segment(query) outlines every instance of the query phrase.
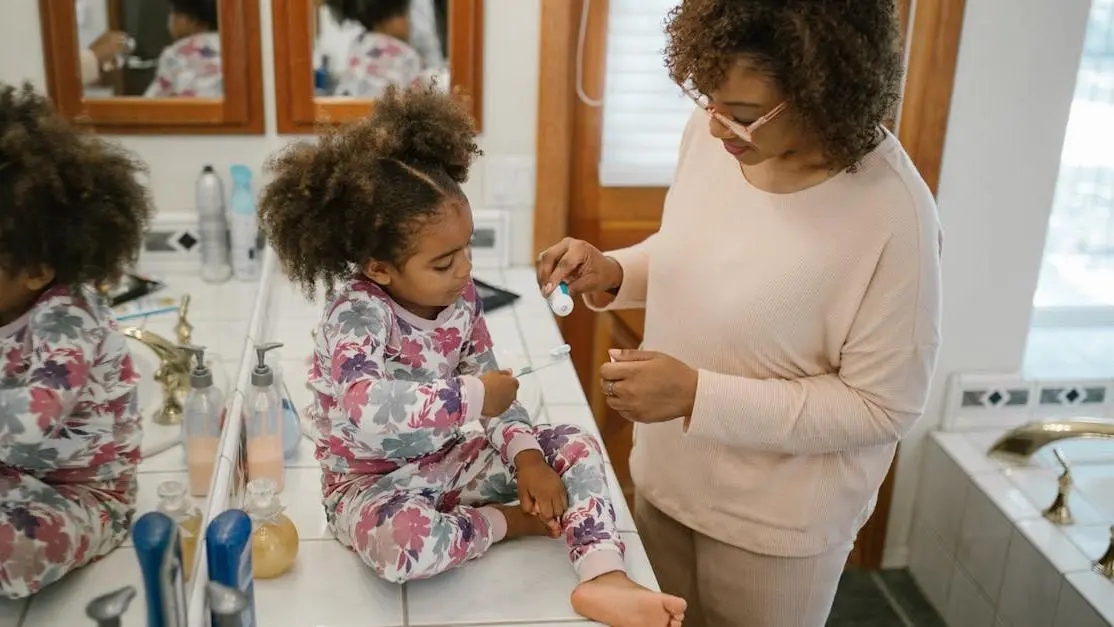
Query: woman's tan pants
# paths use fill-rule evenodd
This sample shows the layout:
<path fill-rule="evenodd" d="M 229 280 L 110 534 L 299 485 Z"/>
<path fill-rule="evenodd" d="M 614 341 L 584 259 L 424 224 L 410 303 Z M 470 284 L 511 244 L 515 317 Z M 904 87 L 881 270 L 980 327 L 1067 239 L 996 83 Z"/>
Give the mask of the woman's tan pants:
<path fill-rule="evenodd" d="M 662 591 L 685 598 L 689 602 L 683 627 L 823 627 L 829 615 L 840 577 L 851 547 L 837 549 L 815 557 L 795 558 L 760 555 L 718 541 L 684 526 L 660 511 L 639 495 L 636 499 L 635 516 L 637 527 Z"/>

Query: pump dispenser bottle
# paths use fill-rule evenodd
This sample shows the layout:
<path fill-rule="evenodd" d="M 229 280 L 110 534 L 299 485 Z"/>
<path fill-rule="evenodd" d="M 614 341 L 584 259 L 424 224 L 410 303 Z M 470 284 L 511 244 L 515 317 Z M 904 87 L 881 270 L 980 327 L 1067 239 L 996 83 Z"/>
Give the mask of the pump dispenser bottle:
<path fill-rule="evenodd" d="M 190 383 L 191 387 L 184 404 L 183 434 L 187 460 L 187 469 L 190 485 L 190 493 L 195 496 L 204 496 L 208 494 L 219 447 L 224 399 L 222 391 L 214 385 L 212 372 L 204 361 L 204 347 L 183 345 L 179 347 L 194 354 L 196 366 L 191 373 Z"/>
<path fill-rule="evenodd" d="M 283 574 L 293 565 L 299 548 L 299 537 L 295 525 L 283 512 L 283 508 L 276 494 L 276 486 L 270 478 L 261 478 L 250 481 L 247 486 L 244 510 L 251 518 L 253 525 L 252 538 L 253 576 L 258 579 L 274 578 Z"/>
<path fill-rule="evenodd" d="M 160 483 L 157 488 L 159 502 L 157 509 L 178 524 L 182 558 L 183 579 L 188 580 L 193 572 L 193 562 L 199 537 L 201 533 L 202 515 L 200 511 L 190 500 L 185 487 L 181 482 L 174 480 L 168 480 Z"/>
<path fill-rule="evenodd" d="M 255 346 L 257 363 L 251 374 L 251 384 L 245 404 L 247 434 L 246 453 L 249 482 L 261 478 L 268 478 L 274 481 L 276 491 L 282 491 L 284 479 L 283 413 L 282 397 L 276 383 L 274 371 L 266 362 L 266 352 L 281 347 L 282 343 L 266 343 Z"/>

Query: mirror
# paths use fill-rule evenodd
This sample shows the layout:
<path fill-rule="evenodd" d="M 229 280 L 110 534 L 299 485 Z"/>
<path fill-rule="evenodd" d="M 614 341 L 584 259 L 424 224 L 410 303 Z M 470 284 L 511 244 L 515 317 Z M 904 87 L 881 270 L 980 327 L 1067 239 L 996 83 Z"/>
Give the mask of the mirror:
<path fill-rule="evenodd" d="M 79 57 L 78 66 L 84 97 L 132 97 L 159 98 L 174 97 L 223 98 L 223 87 L 218 0 L 195 0 L 191 2 L 171 2 L 167 0 L 74 0 Z"/>
<path fill-rule="evenodd" d="M 483 0 L 273 0 L 279 131 L 286 133 L 311 132 L 323 125 L 342 123 L 364 116 L 389 86 L 431 81 L 446 89 L 456 89 L 468 96 L 467 104 L 478 124 L 480 120 Z"/>
<path fill-rule="evenodd" d="M 62 113 L 83 124 L 114 133 L 261 133 L 263 129 L 262 91 L 259 44 L 259 0 L 39 0 L 49 92 Z"/>
<path fill-rule="evenodd" d="M 448 0 L 415 0 L 375 4 L 370 2 L 353 2 L 341 0 L 313 0 L 316 10 L 315 19 L 312 79 L 316 96 L 378 99 L 390 84 L 405 86 L 423 79 L 435 79 L 439 85 L 448 86 L 447 11 Z"/>

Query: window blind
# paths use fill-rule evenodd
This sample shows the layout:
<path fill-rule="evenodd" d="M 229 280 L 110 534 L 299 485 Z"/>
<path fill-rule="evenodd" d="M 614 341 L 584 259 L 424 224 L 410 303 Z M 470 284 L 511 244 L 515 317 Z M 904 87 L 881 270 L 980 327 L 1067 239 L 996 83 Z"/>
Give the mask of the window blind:
<path fill-rule="evenodd" d="M 670 79 L 664 64 L 663 52 L 666 44 L 663 20 L 678 0 L 610 0 L 607 38 L 601 160 L 599 169 L 601 186 L 667 186 L 672 182 L 682 130 L 695 107 Z"/>

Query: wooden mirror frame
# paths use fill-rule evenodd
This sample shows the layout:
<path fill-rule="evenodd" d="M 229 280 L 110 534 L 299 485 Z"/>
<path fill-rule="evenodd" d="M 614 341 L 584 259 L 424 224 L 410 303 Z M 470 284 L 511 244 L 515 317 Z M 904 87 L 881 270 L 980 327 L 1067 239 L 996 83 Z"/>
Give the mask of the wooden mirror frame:
<path fill-rule="evenodd" d="M 273 26 L 278 132 L 285 134 L 315 133 L 323 127 L 338 125 L 368 116 L 375 100 L 341 97 L 316 98 L 313 82 L 313 26 L 315 22 L 310 0 L 272 0 Z M 448 62 L 452 89 L 458 89 L 468 96 L 465 104 L 475 121 L 477 130 L 482 130 L 482 108 L 484 20 L 484 0 L 448 0 Z"/>
<path fill-rule="evenodd" d="M 85 98 L 80 76 L 75 5 L 71 0 L 40 0 L 39 5 L 48 92 L 59 112 L 81 125 L 101 132 L 115 134 L 263 134 L 264 122 L 260 38 L 260 0 L 222 0 L 219 4 L 224 98 L 149 98 L 134 96 L 106 98 Z"/>

